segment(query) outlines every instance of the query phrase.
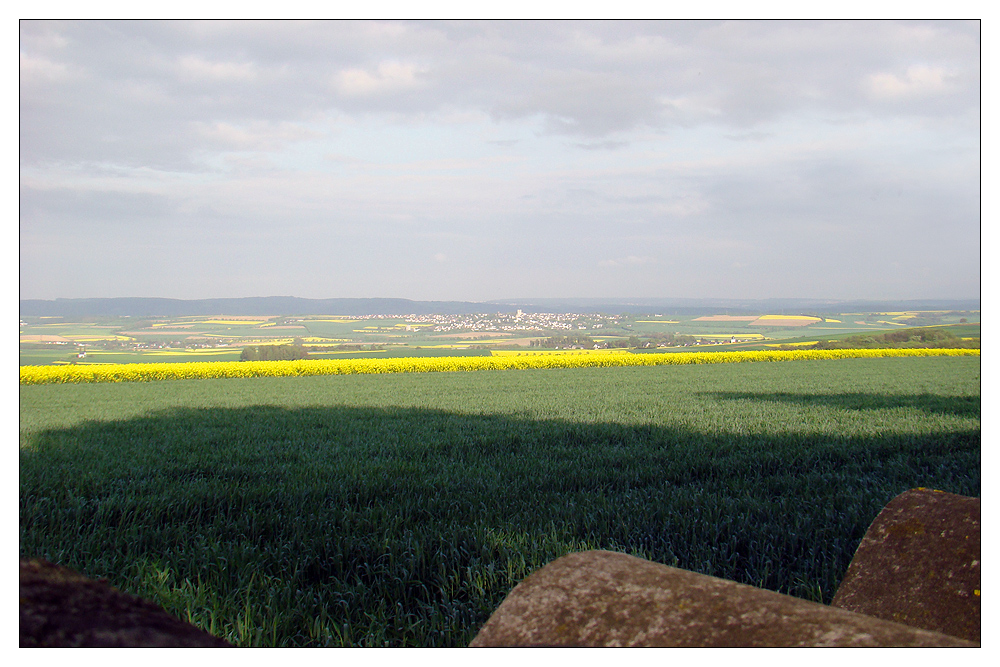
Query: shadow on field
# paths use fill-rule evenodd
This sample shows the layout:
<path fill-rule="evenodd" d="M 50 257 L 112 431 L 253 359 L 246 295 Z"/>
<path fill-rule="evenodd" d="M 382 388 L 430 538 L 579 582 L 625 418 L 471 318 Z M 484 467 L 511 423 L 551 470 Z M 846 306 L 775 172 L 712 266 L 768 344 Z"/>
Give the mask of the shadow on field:
<path fill-rule="evenodd" d="M 676 427 L 579 422 L 408 408 L 255 406 L 229 409 L 177 408 L 123 421 L 93 422 L 29 434 L 20 454 L 20 552 L 106 578 L 123 590 L 152 598 L 177 615 L 241 645 L 466 645 L 515 584 L 535 569 L 568 552 L 596 548 L 627 552 L 652 560 L 825 602 L 830 600 L 865 530 L 882 507 L 898 493 L 919 485 L 977 497 L 980 492 L 980 435 L 977 422 L 929 434 L 886 430 L 878 437 L 824 431 L 759 435 L 712 434 Z M 854 409 L 913 407 L 926 411 L 972 416 L 974 409 L 957 399 L 844 394 L 827 397 L 718 393 L 717 398 L 827 403 Z"/>
<path fill-rule="evenodd" d="M 890 395 L 866 393 L 848 393 L 830 394 L 802 393 L 710 392 L 701 394 L 721 400 L 773 402 L 799 404 L 807 406 L 820 405 L 849 410 L 879 410 L 899 408 L 914 408 L 930 414 L 954 415 L 965 417 L 979 417 L 981 409 L 980 396 L 946 396 L 930 394 L 908 395 Z"/>

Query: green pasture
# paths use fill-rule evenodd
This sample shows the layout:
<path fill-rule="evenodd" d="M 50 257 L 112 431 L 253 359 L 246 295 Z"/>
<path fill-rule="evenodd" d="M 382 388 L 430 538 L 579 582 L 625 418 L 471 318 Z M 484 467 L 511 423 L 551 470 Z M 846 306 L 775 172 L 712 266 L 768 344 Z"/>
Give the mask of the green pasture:
<path fill-rule="evenodd" d="M 163 354 L 161 350 L 102 350 L 88 347 L 84 358 L 78 358 L 75 346 L 67 346 L 52 346 L 47 349 L 38 346 L 22 347 L 19 356 L 19 365 L 50 365 L 54 363 L 76 363 L 80 364 L 109 363 L 117 364 L 130 363 L 174 363 L 198 361 L 239 361 L 242 348 L 229 348 L 199 352 L 195 352 L 185 349 L 168 349 L 169 354 Z"/>
<path fill-rule="evenodd" d="M 234 321 L 223 323 L 208 323 L 195 321 L 191 326 L 180 329 L 170 325 L 149 329 L 145 329 L 138 332 L 136 337 L 141 339 L 147 336 L 159 336 L 158 331 L 184 331 L 186 336 L 198 336 L 203 335 L 211 337 L 234 338 L 270 336 L 285 336 L 290 337 L 301 335 L 302 329 L 294 329 L 270 331 L 273 327 L 262 327 L 258 324 L 246 324 L 239 321 Z"/>
<path fill-rule="evenodd" d="M 84 323 L 64 322 L 60 321 L 48 322 L 42 321 L 20 326 L 18 331 L 23 335 L 89 336 L 112 335 L 121 328 L 108 324 Z"/>
<path fill-rule="evenodd" d="M 839 341 L 862 334 L 878 335 L 896 331 L 895 329 L 873 328 L 862 332 L 857 331 L 835 335 L 806 335 L 775 341 L 766 341 L 766 343 L 794 344 L 799 342 L 812 341 Z M 981 339 L 981 326 L 979 322 L 974 323 L 938 325 L 934 325 L 927 327 L 916 327 L 920 329 L 926 328 L 931 329 L 942 328 L 959 338 L 965 337 Z M 757 345 L 755 346 L 748 346 L 742 349 L 767 349 L 767 345 Z"/>
<path fill-rule="evenodd" d="M 77 348 L 73 345 L 29 345 L 21 344 L 19 351 L 19 365 L 48 365 L 54 362 L 68 362 L 77 360 Z"/>
<path fill-rule="evenodd" d="M 815 341 L 840 341 L 850 337 L 863 334 L 878 335 L 896 331 L 898 329 L 888 329 L 883 325 L 878 325 L 862 330 L 854 329 L 840 333 L 831 333 L 831 330 L 818 328 L 813 326 L 794 330 L 797 335 L 784 337 L 777 337 L 772 333 L 767 333 L 767 340 L 763 340 L 732 344 L 727 342 L 711 346 L 700 346 L 696 349 L 701 351 L 718 350 L 759 350 L 774 349 L 774 344 L 787 345 Z M 927 327 L 909 327 L 912 328 L 944 328 L 957 337 L 981 338 L 981 328 L 980 323 L 959 324 L 934 325 Z M 636 350 L 636 352 L 689 352 L 692 348 L 662 348 L 657 350 Z"/>
<path fill-rule="evenodd" d="M 339 359 L 350 358 L 354 359 L 369 358 L 398 358 L 421 357 L 437 357 L 458 356 L 462 357 L 477 356 L 491 356 L 490 350 L 485 350 L 466 348 L 432 348 L 416 346 L 388 346 L 383 350 L 368 351 L 310 352 L 310 358 L 321 359 Z"/>
<path fill-rule="evenodd" d="M 854 334 L 863 331 L 887 328 L 884 324 L 874 326 L 820 322 L 803 327 L 751 326 L 749 322 L 714 322 L 696 321 L 692 318 L 676 318 L 682 320 L 676 324 L 637 322 L 627 324 L 626 330 L 632 335 L 641 337 L 663 332 L 698 338 L 702 336 L 731 335 L 738 337 L 750 334 L 759 334 L 771 339 L 779 340 L 809 335 L 824 337 L 840 334 Z"/>
<path fill-rule="evenodd" d="M 961 337 L 970 337 L 981 338 L 981 322 L 973 322 L 975 323 L 957 324 L 946 325 L 949 331 L 955 335 Z"/>
<path fill-rule="evenodd" d="M 206 349 L 193 350 L 182 348 L 165 350 L 168 354 L 164 354 L 162 350 L 154 350 L 129 353 L 121 352 L 88 351 L 86 361 L 94 363 L 170 363 L 193 362 L 222 361 L 239 361 L 242 350 L 242 347 L 232 348 Z"/>
<path fill-rule="evenodd" d="M 332 338 L 343 338 L 350 339 L 359 337 L 354 332 L 354 330 L 366 326 L 374 326 L 381 322 L 388 322 L 388 320 L 360 320 L 352 322 L 335 322 L 305 319 L 303 322 L 295 322 L 294 324 L 304 325 L 309 336 Z"/>
<path fill-rule="evenodd" d="M 824 320 L 803 327 L 751 326 L 749 321 L 700 321 L 691 316 L 665 317 L 663 322 L 653 322 L 640 321 L 654 318 L 638 317 L 633 321 L 623 321 L 624 327 L 633 335 L 641 336 L 664 332 L 694 336 L 716 334 L 730 334 L 738 337 L 742 334 L 762 334 L 770 339 L 781 342 L 797 340 L 838 338 L 861 333 L 877 333 L 895 329 L 895 326 L 876 322 L 864 323 L 865 314 L 823 314 Z M 978 328 L 978 324 L 958 324 L 960 317 L 978 318 L 978 314 L 959 313 L 954 315 L 938 314 L 944 322 L 938 326 L 966 326 Z M 881 319 L 892 322 L 892 316 L 887 315 Z M 752 347 L 735 347 L 731 349 L 760 349 Z M 665 320 L 675 320 L 676 324 L 670 323 Z"/>
<path fill-rule="evenodd" d="M 901 491 L 920 486 L 980 496 L 980 361 L 978 357 L 861 359 L 721 365 L 179 381 L 152 383 L 20 386 L 20 555 L 46 558 L 155 601 L 176 615 L 241 646 L 464 646 L 522 577 L 567 552 L 586 549 L 609 549 L 818 601 L 829 602 L 866 528 L 884 505 Z"/>

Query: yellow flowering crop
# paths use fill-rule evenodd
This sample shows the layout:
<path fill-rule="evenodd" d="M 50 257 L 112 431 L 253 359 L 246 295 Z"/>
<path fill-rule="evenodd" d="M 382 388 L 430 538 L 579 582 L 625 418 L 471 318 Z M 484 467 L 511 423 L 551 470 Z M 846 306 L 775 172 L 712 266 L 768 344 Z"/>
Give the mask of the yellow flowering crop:
<path fill-rule="evenodd" d="M 234 361 L 165 363 L 20 366 L 20 384 L 146 381 L 180 379 L 271 377 L 318 375 L 429 372 L 623 366 L 649 366 L 679 364 L 751 362 L 859 358 L 929 356 L 980 356 L 979 349 L 855 349 L 851 350 L 791 350 L 630 354 L 604 354 L 394 358 L 372 359 L 326 359 L 287 361 L 238 362 Z"/>
<path fill-rule="evenodd" d="M 492 350 L 491 356 L 535 356 L 539 355 L 548 356 L 577 355 L 610 354 L 633 354 L 627 350 L 615 349 L 574 349 L 552 350 Z"/>

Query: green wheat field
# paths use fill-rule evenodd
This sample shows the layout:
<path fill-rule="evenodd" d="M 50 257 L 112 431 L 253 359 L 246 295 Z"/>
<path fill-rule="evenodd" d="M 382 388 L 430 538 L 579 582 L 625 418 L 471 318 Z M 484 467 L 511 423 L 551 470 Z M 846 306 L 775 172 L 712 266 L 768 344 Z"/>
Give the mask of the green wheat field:
<path fill-rule="evenodd" d="M 51 560 L 156 602 L 172 613 L 240 646 L 464 646 L 514 586 L 531 572 L 571 550 L 608 549 L 817 601 L 829 603 L 867 527 L 888 500 L 911 487 L 929 487 L 963 495 L 980 496 L 980 357 L 931 357 L 800 361 L 775 363 L 190 380 L 105 384 L 20 386 L 20 555 Z"/>

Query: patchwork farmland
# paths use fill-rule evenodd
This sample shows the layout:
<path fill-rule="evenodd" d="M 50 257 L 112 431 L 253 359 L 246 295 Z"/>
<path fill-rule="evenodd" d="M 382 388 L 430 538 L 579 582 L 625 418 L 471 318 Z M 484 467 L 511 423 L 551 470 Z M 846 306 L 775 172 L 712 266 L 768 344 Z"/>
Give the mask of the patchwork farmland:
<path fill-rule="evenodd" d="M 20 555 L 46 558 L 156 602 L 175 615 L 239 646 L 465 646 L 513 586 L 534 570 L 571 551 L 604 548 L 821 602 L 829 602 L 865 530 L 886 502 L 905 489 L 921 486 L 980 496 L 980 371 L 978 310 L 888 313 L 717 315 L 713 316 L 522 314 L 439 316 L 186 317 L 72 322 L 54 318 L 21 318 L 20 461 Z M 238 361 L 244 346 L 301 345 L 310 358 L 294 361 Z"/>
<path fill-rule="evenodd" d="M 913 311 L 811 315 L 780 314 L 676 316 L 652 315 L 609 315 L 565 313 L 387 316 L 227 316 L 147 319 L 115 318 L 80 323 L 55 317 L 23 317 L 20 324 L 20 365 L 164 362 L 169 361 L 236 361 L 244 346 L 301 344 L 315 358 L 345 358 L 488 355 L 499 350 L 531 350 L 572 348 L 683 351 L 691 349 L 764 349 L 785 345 L 802 345 L 854 335 L 928 326 L 946 326 L 960 337 L 979 338 L 979 311 Z"/>

